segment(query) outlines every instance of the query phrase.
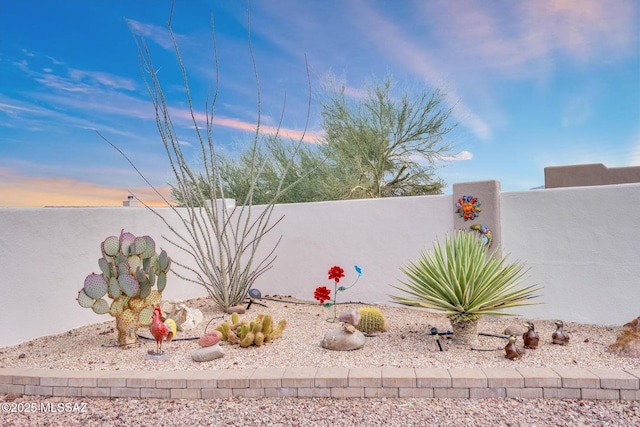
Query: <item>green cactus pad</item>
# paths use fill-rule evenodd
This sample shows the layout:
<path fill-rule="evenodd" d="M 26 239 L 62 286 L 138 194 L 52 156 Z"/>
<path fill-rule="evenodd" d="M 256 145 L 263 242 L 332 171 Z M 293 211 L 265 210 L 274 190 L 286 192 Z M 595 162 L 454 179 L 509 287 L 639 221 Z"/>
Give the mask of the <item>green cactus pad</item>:
<path fill-rule="evenodd" d="M 128 274 L 130 271 L 129 265 L 126 261 L 118 264 L 117 270 L 118 276 Z"/>
<path fill-rule="evenodd" d="M 107 288 L 108 286 L 104 276 L 100 274 L 92 273 L 85 278 L 84 285 L 84 290 L 86 294 L 90 297 L 94 299 L 98 299 L 103 297 L 107 292 Z"/>
<path fill-rule="evenodd" d="M 131 254 L 130 250 L 130 246 L 134 243 L 135 239 L 135 237 L 132 233 L 128 232 L 124 232 L 124 230 L 122 230 L 119 240 L 121 247 L 120 249 L 122 253 L 126 256 L 130 255 Z"/>
<path fill-rule="evenodd" d="M 147 305 L 153 305 L 151 306 L 159 305 L 161 301 L 162 297 L 162 293 L 156 290 L 152 290 L 150 294 L 145 300 Z"/>
<path fill-rule="evenodd" d="M 170 265 L 170 259 L 167 254 L 165 250 L 162 250 L 158 256 L 159 268 L 160 271 L 167 271 Z"/>
<path fill-rule="evenodd" d="M 132 272 L 135 272 L 137 268 L 142 266 L 142 261 L 140 257 L 136 255 L 132 255 L 127 258 L 127 262 L 129 266 L 129 270 Z"/>
<path fill-rule="evenodd" d="M 102 242 L 102 250 L 104 254 L 112 257 L 117 255 L 120 249 L 120 243 L 118 237 L 114 236 L 111 236 L 106 238 L 104 242 Z"/>
<path fill-rule="evenodd" d="M 120 253 L 115 257 L 114 262 L 114 263 L 117 267 L 118 264 L 125 263 L 127 262 L 127 256 L 126 256 L 121 253 Z"/>
<path fill-rule="evenodd" d="M 132 297 L 139 293 L 139 284 L 133 276 L 129 274 L 122 274 L 118 276 L 118 281 L 121 289 L 127 296 Z"/>
<path fill-rule="evenodd" d="M 139 297 L 143 299 L 147 298 L 150 294 L 151 290 L 151 284 L 148 282 L 143 282 L 141 283 L 140 284 Z"/>
<path fill-rule="evenodd" d="M 80 306 L 84 308 L 90 308 L 96 300 L 90 297 L 85 293 L 84 289 L 81 289 L 78 293 L 78 295 L 77 300 Z"/>
<path fill-rule="evenodd" d="M 150 258 L 150 263 L 151 267 L 153 267 L 156 272 L 160 271 L 160 266 L 159 259 L 157 255 L 154 255 L 154 256 Z"/>
<path fill-rule="evenodd" d="M 154 307 L 152 306 L 148 306 L 146 307 L 140 311 L 139 316 L 139 324 L 142 326 L 147 326 L 151 325 L 154 311 Z"/>
<path fill-rule="evenodd" d="M 142 268 L 143 267 L 138 266 L 135 272 L 135 277 L 136 279 L 139 283 L 141 285 L 144 283 L 148 283 L 149 281 L 147 276 Z"/>
<path fill-rule="evenodd" d="M 165 289 L 167 281 L 166 273 L 164 272 L 162 272 L 158 274 L 157 279 L 157 287 L 158 291 L 162 292 Z"/>
<path fill-rule="evenodd" d="M 111 272 L 112 272 L 111 268 L 111 264 L 103 257 L 98 260 L 98 262 L 100 269 L 102 273 L 107 279 L 111 277 L 112 276 Z"/>
<path fill-rule="evenodd" d="M 118 282 L 116 278 L 112 277 L 109 282 L 108 294 L 111 298 L 115 299 L 119 298 L 122 292 Z"/>
<path fill-rule="evenodd" d="M 146 248 L 146 243 L 147 243 L 144 237 L 136 237 L 135 240 L 134 244 L 135 248 L 135 252 L 133 252 L 137 255 L 140 255 L 145 252 Z"/>
<path fill-rule="evenodd" d="M 109 314 L 114 317 L 116 317 L 121 314 L 124 310 L 125 307 L 124 300 L 121 298 L 117 299 L 115 299 L 112 303 L 109 310 Z"/>
<path fill-rule="evenodd" d="M 140 256 L 141 258 L 146 259 L 151 258 L 155 253 L 155 243 L 153 239 L 149 236 L 142 236 L 146 243 L 145 245 L 145 249 Z"/>
<path fill-rule="evenodd" d="M 151 287 L 152 287 L 155 285 L 156 279 L 155 268 L 152 266 L 148 271 L 148 281 Z"/>
<path fill-rule="evenodd" d="M 94 304 L 92 306 L 92 310 L 97 314 L 104 314 L 108 313 L 110 308 L 108 303 L 103 298 L 96 300 Z"/>
<path fill-rule="evenodd" d="M 129 300 L 128 307 L 134 312 L 138 313 L 147 305 L 144 299 L 138 297 L 134 297 Z"/>

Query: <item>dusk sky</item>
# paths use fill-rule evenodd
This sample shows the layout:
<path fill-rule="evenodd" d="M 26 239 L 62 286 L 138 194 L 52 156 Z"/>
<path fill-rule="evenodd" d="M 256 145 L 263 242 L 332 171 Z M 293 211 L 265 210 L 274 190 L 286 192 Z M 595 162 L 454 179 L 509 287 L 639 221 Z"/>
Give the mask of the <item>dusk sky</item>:
<path fill-rule="evenodd" d="M 478 180 L 499 180 L 503 191 L 521 191 L 544 185 L 544 167 L 598 162 L 613 167 L 640 165 L 640 3 L 634 0 L 447 1 L 250 0 L 251 38 L 260 81 L 262 125 L 277 125 L 286 98 L 283 132 L 295 138 L 304 130 L 309 94 L 305 60 L 307 56 L 312 91 L 310 117 L 305 144 L 321 143 L 320 112 L 315 98 L 322 81 L 332 74 L 345 82 L 348 93 L 358 97 L 367 78 L 381 79 L 391 73 L 400 88 L 441 89 L 458 125 L 449 136 L 458 157 L 442 164 L 437 173 L 450 184 Z M 196 164 L 198 144 L 188 116 L 183 82 L 166 26 L 171 5 L 169 0 L 0 0 L 0 207 L 85 206 L 119 206 L 131 191 L 152 204 L 155 198 L 126 160 L 96 134 L 96 129 L 127 153 L 152 183 L 165 190 L 172 176 L 155 124 L 154 111 L 139 68 L 133 32 L 146 40 L 186 156 Z M 216 87 L 211 24 L 213 16 L 219 65 L 219 81 L 214 138 L 222 151 L 232 154 L 252 137 L 257 117 L 256 86 L 247 39 L 247 3 L 243 1 L 176 1 L 172 25 L 187 71 L 195 109 L 204 114 L 207 93 Z"/>

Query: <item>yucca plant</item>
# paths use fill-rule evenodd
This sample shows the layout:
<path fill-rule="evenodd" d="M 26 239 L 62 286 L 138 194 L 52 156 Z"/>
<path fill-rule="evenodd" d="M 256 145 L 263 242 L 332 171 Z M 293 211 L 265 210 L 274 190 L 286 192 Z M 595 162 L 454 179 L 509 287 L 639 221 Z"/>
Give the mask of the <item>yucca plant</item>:
<path fill-rule="evenodd" d="M 473 346 L 477 338 L 477 320 L 483 315 L 515 315 L 501 310 L 538 303 L 530 301 L 539 296 L 533 294 L 541 288 L 536 286 L 517 287 L 525 281 L 528 270 L 522 262 L 507 262 L 507 257 L 496 251 L 489 253 L 476 233 L 459 230 L 445 236 L 444 250 L 438 241 L 434 242 L 433 252 L 421 253 L 419 259 L 401 268 L 409 279 L 401 282 L 405 287 L 393 287 L 404 292 L 409 296 L 390 295 L 392 299 L 400 304 L 436 310 L 445 314 L 452 324 L 455 343 Z"/>

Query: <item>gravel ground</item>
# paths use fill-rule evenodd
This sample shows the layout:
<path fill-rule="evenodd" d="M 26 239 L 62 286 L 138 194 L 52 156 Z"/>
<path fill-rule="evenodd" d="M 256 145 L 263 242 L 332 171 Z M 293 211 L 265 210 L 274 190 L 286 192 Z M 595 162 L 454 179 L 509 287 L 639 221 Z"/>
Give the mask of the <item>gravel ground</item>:
<path fill-rule="evenodd" d="M 439 399 L 309 399 L 296 398 L 282 399 L 263 398 L 259 399 L 238 398 L 213 400 L 87 399 L 20 397 L 11 402 L 40 408 L 41 403 L 56 408 L 61 404 L 78 405 L 75 412 L 27 412 L 2 414 L 0 425 L 13 427 L 30 426 L 201 426 L 368 426 L 521 426 L 525 427 L 546 426 L 640 426 L 640 402 L 615 402 L 571 400 L 541 400 L 493 399 L 471 400 Z"/>
<path fill-rule="evenodd" d="M 0 348 L 0 367 L 24 367 L 85 370 L 189 370 L 235 368 L 307 366 L 324 368 L 341 367 L 587 367 L 636 369 L 640 368 L 640 359 L 614 357 L 605 348 L 616 340 L 617 328 L 566 322 L 565 330 L 572 336 L 569 346 L 551 345 L 551 335 L 555 329 L 553 321 L 505 317 L 486 317 L 480 321 L 479 331 L 502 335 L 507 327 L 520 328 L 525 321 L 533 320 L 541 337 L 539 349 L 527 351 L 523 359 L 512 361 L 504 358 L 505 339 L 480 336 L 479 348 L 486 351 L 474 351 L 453 346 L 448 339 L 442 339 L 443 352 L 429 334 L 432 326 L 443 332 L 450 327 L 445 316 L 410 308 L 379 306 L 387 320 L 387 331 L 369 338 L 363 350 L 348 352 L 335 352 L 320 348 L 320 342 L 325 333 L 340 326 L 326 321 L 334 309 L 272 295 L 273 300 L 262 300 L 268 307 L 254 305 L 242 318 L 253 319 L 258 313 L 271 314 L 276 322 L 287 318 L 288 324 L 282 337 L 262 347 L 241 348 L 223 343 L 225 357 L 210 362 L 198 363 L 191 360 L 190 353 L 199 347 L 195 339 L 227 318 L 206 299 L 190 300 L 187 305 L 203 310 L 205 321 L 195 329 L 178 333 L 178 338 L 163 347 L 172 357 L 162 362 L 145 360 L 147 351 L 155 348 L 154 341 L 142 340 L 137 348 L 125 350 L 113 346 L 116 339 L 113 320 L 76 329 L 58 335 L 43 337 L 12 347 Z M 0 395 L 0 401 L 23 412 L 2 414 L 0 421 L 1 426 L 76 425 L 96 426 L 145 425 L 330 426 L 370 425 L 399 426 L 452 425 L 485 426 L 640 426 L 640 402 L 610 402 L 604 401 L 492 399 L 472 400 L 440 399 L 293 399 L 166 400 L 144 399 L 86 399 Z M 358 304 L 338 305 L 338 312 L 362 306 Z M 41 403 L 60 410 L 54 413 L 42 411 Z M 144 328 L 139 334 L 149 334 Z M 29 407 L 36 412 L 25 412 Z"/>

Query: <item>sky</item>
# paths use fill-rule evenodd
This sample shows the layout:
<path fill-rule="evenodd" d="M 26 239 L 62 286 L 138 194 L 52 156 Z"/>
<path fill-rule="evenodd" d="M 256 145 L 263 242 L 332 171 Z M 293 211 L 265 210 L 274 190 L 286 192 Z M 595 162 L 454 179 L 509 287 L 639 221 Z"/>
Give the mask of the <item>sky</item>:
<path fill-rule="evenodd" d="M 322 82 L 332 75 L 345 84 L 348 95 L 361 96 L 366 81 L 392 75 L 401 90 L 443 90 L 445 108 L 453 108 L 452 120 L 458 124 L 447 137 L 457 154 L 439 165 L 437 173 L 448 183 L 446 194 L 456 182 L 499 180 L 503 191 L 523 191 L 544 185 L 544 167 L 599 162 L 609 167 L 640 166 L 640 4 L 634 0 L 538 0 L 534 1 L 412 0 L 395 1 L 371 0 L 256 0 L 246 1 L 178 0 L 173 8 L 172 27 L 187 74 L 196 113 L 205 114 L 207 96 L 217 91 L 213 136 L 221 152 L 234 154 L 252 137 L 258 116 L 266 133 L 282 119 L 283 133 L 298 138 L 308 123 L 304 144 L 321 144 L 322 128 L 317 98 Z M 165 195 L 173 178 L 155 122 L 155 115 L 138 61 L 135 35 L 145 38 L 184 152 L 194 166 L 198 162 L 196 130 L 189 118 L 183 80 L 167 27 L 171 6 L 170 0 L 0 0 L 0 207 L 85 206 L 120 206 L 131 192 L 147 203 L 157 204 L 161 201 L 116 150 L 104 141 L 97 132 L 122 149 L 147 179 Z M 260 92 L 258 109 L 257 85 L 249 48 L 255 56 Z"/>

